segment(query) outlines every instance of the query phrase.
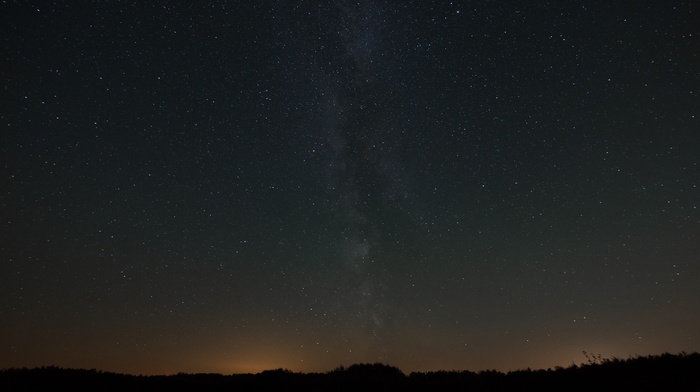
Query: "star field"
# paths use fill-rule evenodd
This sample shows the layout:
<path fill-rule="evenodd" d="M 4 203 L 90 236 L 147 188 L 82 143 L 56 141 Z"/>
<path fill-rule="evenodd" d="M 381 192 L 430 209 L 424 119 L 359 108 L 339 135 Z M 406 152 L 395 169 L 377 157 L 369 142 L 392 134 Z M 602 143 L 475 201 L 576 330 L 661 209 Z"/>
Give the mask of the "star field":
<path fill-rule="evenodd" d="M 0 127 L 0 368 L 49 365 L 149 374 L 188 372 L 239 373 L 286 367 L 294 371 L 327 371 L 341 364 L 384 361 L 404 370 L 541 368 L 585 362 L 582 351 L 617 357 L 700 350 L 700 188 L 700 60 L 698 5 L 684 1 L 645 1 L 629 5 L 597 1 L 578 4 L 499 2 L 195 2 L 1 2 L 0 7 L 1 59 Z"/>

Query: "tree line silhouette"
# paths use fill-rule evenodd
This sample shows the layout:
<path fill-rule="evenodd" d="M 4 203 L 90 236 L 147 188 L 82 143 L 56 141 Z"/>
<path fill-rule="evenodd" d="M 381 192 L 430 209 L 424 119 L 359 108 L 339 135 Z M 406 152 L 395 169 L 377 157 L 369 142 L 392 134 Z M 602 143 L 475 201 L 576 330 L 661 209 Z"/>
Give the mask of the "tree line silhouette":
<path fill-rule="evenodd" d="M 0 370 L 0 391 L 98 390 L 103 391 L 228 391 L 253 390 L 326 391 L 512 391 L 516 390 L 539 391 L 613 391 L 649 391 L 653 390 L 700 391 L 700 353 L 666 354 L 625 359 L 607 359 L 585 353 L 589 363 L 543 370 L 528 369 L 506 372 L 487 370 L 478 372 L 466 371 L 446 371 L 416 372 L 406 375 L 398 368 L 380 363 L 370 364 L 357 364 L 347 367 L 342 366 L 326 373 L 297 373 L 284 369 L 269 370 L 254 374 L 239 374 L 225 375 L 209 373 L 188 374 L 184 373 L 168 376 L 138 376 L 83 369 L 68 369 L 52 366 L 36 368 L 14 368 Z"/>

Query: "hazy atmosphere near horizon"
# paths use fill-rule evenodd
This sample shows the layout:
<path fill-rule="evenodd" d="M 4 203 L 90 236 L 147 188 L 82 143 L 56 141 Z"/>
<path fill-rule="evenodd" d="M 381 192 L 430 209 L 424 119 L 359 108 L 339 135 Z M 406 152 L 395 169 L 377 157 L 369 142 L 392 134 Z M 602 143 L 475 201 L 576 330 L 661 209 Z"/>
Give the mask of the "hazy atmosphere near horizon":
<path fill-rule="evenodd" d="M 187 372 L 240 373 L 282 368 L 309 373 L 362 362 L 382 362 L 410 371 L 542 368 L 585 362 L 582 350 L 606 357 L 700 351 L 700 4 L 696 1 L 342 1 L 269 1 L 3 1 L 0 5 L 0 320 L 0 368 L 51 365 L 143 374 Z"/>

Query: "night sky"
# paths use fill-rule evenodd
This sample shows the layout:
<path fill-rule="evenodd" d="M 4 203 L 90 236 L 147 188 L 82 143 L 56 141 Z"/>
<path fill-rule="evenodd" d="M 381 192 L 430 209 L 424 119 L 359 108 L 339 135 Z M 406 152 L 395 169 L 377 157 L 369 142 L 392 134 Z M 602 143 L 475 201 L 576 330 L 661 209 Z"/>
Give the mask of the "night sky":
<path fill-rule="evenodd" d="M 1 1 L 0 17 L 0 368 L 51 365 L 143 374 L 186 372 L 248 373 L 277 368 L 308 372 L 367 362 L 382 362 L 410 371 L 544 368 L 586 362 L 582 350 L 607 357 L 700 351 L 700 4 L 695 1 L 605 1 L 578 2 L 278 1 L 65 1 Z"/>

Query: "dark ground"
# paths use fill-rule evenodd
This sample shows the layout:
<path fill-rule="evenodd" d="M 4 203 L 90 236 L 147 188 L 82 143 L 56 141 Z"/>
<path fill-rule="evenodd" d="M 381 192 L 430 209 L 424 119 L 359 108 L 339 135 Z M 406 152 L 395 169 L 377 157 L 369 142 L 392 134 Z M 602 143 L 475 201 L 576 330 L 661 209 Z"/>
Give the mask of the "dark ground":
<path fill-rule="evenodd" d="M 138 376 L 83 369 L 65 369 L 53 366 L 30 369 L 5 369 L 0 372 L 0 391 L 55 390 L 148 391 L 157 390 L 180 391 L 199 390 L 216 391 L 257 390 L 331 390 L 338 391 L 371 390 L 391 390 L 428 391 L 445 390 L 493 391 L 516 390 L 541 391 L 545 390 L 592 391 L 610 390 L 637 391 L 663 390 L 668 391 L 700 391 L 700 353 L 682 354 L 677 355 L 667 354 L 626 359 L 603 359 L 593 356 L 587 356 L 590 363 L 544 370 L 521 370 L 504 373 L 496 371 L 445 371 L 404 374 L 398 368 L 383 364 L 357 364 L 346 368 L 341 367 L 327 373 L 294 373 L 284 369 L 270 370 L 255 374 L 180 374 L 169 376 Z"/>

